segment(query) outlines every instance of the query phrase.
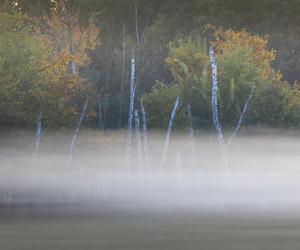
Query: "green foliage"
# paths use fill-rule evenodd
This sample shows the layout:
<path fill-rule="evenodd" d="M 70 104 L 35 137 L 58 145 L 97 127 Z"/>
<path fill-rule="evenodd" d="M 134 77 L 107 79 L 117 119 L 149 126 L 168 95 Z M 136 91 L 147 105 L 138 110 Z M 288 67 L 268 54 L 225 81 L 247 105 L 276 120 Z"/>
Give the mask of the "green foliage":
<path fill-rule="evenodd" d="M 221 119 L 223 126 L 235 126 L 239 118 L 253 85 L 257 86 L 254 97 L 253 103 L 250 104 L 250 111 L 246 118 L 249 123 L 260 123 L 274 126 L 282 123 L 293 124 L 300 122 L 299 117 L 295 115 L 297 110 L 299 110 L 299 97 L 296 90 L 288 86 L 280 80 L 281 76 L 272 69 L 271 64 L 274 57 L 272 50 L 267 50 L 265 40 L 256 36 L 252 36 L 244 31 L 238 32 L 218 30 L 214 33 L 215 39 L 214 45 L 215 47 L 218 66 L 218 78 L 219 84 L 217 93 Z M 184 107 L 188 104 L 191 105 L 193 114 L 196 125 L 206 127 L 211 125 L 211 110 L 210 106 L 211 90 L 211 78 L 208 52 L 203 43 L 200 39 L 195 39 L 194 34 L 185 39 L 179 39 L 169 45 L 170 52 L 166 62 L 169 66 L 174 77 L 174 84 L 166 86 L 162 89 L 155 89 L 148 97 L 148 106 L 157 105 L 170 107 L 173 98 L 174 100 L 173 87 L 177 90 L 176 94 L 180 96 Z M 160 126 L 158 120 L 152 119 L 153 126 Z M 154 110 L 150 110 L 151 115 L 157 114 L 158 106 Z M 181 113 L 181 123 L 183 124 L 186 119 Z"/>
<path fill-rule="evenodd" d="M 16 13 L 12 15 L 0 13 L 0 118 L 1 124 L 27 125 L 34 125 L 37 114 L 42 110 L 45 125 L 58 126 L 71 124 L 76 120 L 77 114 L 80 109 L 80 104 L 89 92 L 88 84 L 78 76 L 64 76 L 57 73 L 51 66 L 49 59 L 49 49 L 47 49 L 36 31 L 31 19 L 24 15 Z"/>
<path fill-rule="evenodd" d="M 292 126 L 299 125 L 300 119 L 299 113 L 300 109 L 300 98 L 299 91 L 293 88 L 286 83 L 276 81 L 264 88 L 260 89 L 253 101 L 253 107 L 250 112 L 250 116 L 249 118 L 251 123 L 264 125 L 265 126 Z"/>
<path fill-rule="evenodd" d="M 169 119 L 176 97 L 180 94 L 179 86 L 177 85 L 168 86 L 158 81 L 157 82 L 151 93 L 148 95 L 143 97 L 145 107 L 147 111 L 148 115 L 148 121 L 150 126 L 156 125 L 156 127 L 167 128 Z"/>
<path fill-rule="evenodd" d="M 28 111 L 38 111 L 39 87 L 40 77 L 37 71 L 37 68 L 45 56 L 43 49 L 37 38 L 33 34 L 33 29 L 30 22 L 30 19 L 20 14 L 11 15 L 5 14 L 0 14 L 0 87 L 1 105 L 0 103 L 1 120 L 4 121 L 19 122 L 24 123 L 29 119 L 33 119 L 32 112 Z"/>
<path fill-rule="evenodd" d="M 68 1 L 75 9 L 77 27 L 73 35 L 76 41 L 82 41 L 82 34 L 93 20 L 93 27 L 83 40 L 88 42 L 95 30 L 101 29 L 101 45 L 83 47 L 80 51 L 80 55 L 70 59 L 77 61 L 79 76 L 66 76 L 66 62 L 70 61 L 65 26 L 60 19 L 49 23 L 56 1 L 32 0 L 18 0 L 18 6 L 11 0 L 5 0 L 0 3 L 0 9 L 10 14 L 0 13 L 0 118 L 1 123 L 31 126 L 40 110 L 44 111 L 44 124 L 53 125 L 72 125 L 81 109 L 82 103 L 86 96 L 90 96 L 89 119 L 95 124 L 95 112 L 102 109 L 105 126 L 111 128 L 119 125 L 119 113 L 124 126 L 128 111 L 130 67 L 131 50 L 135 48 L 137 63 L 137 99 L 144 94 L 149 109 L 150 123 L 152 127 L 166 126 L 177 94 L 181 96 L 181 106 L 177 116 L 176 125 L 185 126 L 186 120 L 185 109 L 187 104 L 191 104 L 194 125 L 198 127 L 211 127 L 211 110 L 210 106 L 211 84 L 211 71 L 207 49 L 207 41 L 213 41 L 217 56 L 219 88 L 217 93 L 222 124 L 231 127 L 235 125 L 251 90 L 253 83 L 256 87 L 253 99 L 245 122 L 275 126 L 281 124 L 298 125 L 300 120 L 299 107 L 299 88 L 294 86 L 299 78 L 299 17 L 297 13 L 300 7 L 299 1 L 262 1 L 256 0 L 245 2 L 238 0 L 138 0 L 88 0 Z M 225 28 L 211 34 L 205 27 L 209 24 Z M 136 40 L 135 3 L 137 3 L 137 23 L 140 40 L 139 47 Z M 285 79 L 289 80 L 289 84 L 284 83 L 280 74 L 276 73 L 277 69 L 281 70 Z M 163 87 L 155 85 L 156 80 L 165 83 Z M 123 64 L 123 44 L 125 44 L 125 64 Z M 94 87 L 97 89 L 98 100 L 92 92 Z M 244 30 L 260 35 L 251 35 Z"/>

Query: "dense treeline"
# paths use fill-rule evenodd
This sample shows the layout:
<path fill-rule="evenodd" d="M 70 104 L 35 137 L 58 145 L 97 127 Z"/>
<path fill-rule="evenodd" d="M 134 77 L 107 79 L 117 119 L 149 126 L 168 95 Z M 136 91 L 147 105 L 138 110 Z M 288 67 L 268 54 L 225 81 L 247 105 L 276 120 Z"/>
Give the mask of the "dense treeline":
<path fill-rule="evenodd" d="M 89 126 L 104 128 L 118 128 L 125 127 L 128 113 L 130 73 L 130 58 L 134 52 L 137 61 L 136 76 L 136 107 L 139 108 L 139 100 L 143 98 L 151 127 L 164 128 L 176 96 L 182 97 L 176 125 L 183 128 L 187 125 L 187 104 L 191 106 L 194 127 L 206 128 L 211 126 L 210 88 L 211 78 L 208 50 L 208 45 L 212 43 L 216 50 L 220 84 L 218 96 L 222 123 L 227 126 L 235 124 L 254 85 L 255 91 L 245 122 L 249 124 L 259 124 L 271 126 L 297 126 L 300 122 L 300 99 L 298 82 L 300 75 L 299 18 L 297 14 L 300 9 L 300 1 L 296 0 L 253 0 L 247 1 L 233 0 L 54 0 L 7 0 L 0 3 L 0 121 L 4 125 L 28 126 L 33 124 L 42 111 L 44 124 L 48 126 L 73 126 L 87 97 L 89 101 L 87 116 L 85 123 Z"/>

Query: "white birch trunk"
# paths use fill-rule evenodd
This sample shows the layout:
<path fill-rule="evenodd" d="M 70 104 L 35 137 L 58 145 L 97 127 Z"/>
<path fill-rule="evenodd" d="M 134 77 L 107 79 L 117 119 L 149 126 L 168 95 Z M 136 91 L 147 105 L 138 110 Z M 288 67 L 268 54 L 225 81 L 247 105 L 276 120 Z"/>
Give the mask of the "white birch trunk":
<path fill-rule="evenodd" d="M 141 167 L 143 166 L 143 162 L 142 147 L 140 131 L 140 124 L 139 111 L 137 110 L 135 110 L 135 125 L 136 137 L 136 141 L 137 151 L 139 167 Z"/>
<path fill-rule="evenodd" d="M 135 96 L 135 71 L 136 67 L 135 60 L 134 52 L 132 53 L 131 64 L 131 70 L 130 89 L 130 100 L 128 118 L 128 125 L 127 144 L 127 161 L 130 162 L 131 158 L 131 149 L 132 131 L 132 127 L 133 115 Z"/>
<path fill-rule="evenodd" d="M 174 105 L 170 118 L 169 122 L 168 129 L 166 137 L 162 154 L 160 165 L 160 170 L 162 171 L 164 169 L 167 155 L 169 146 L 170 138 L 172 130 L 173 124 L 174 119 L 176 114 L 179 103 L 179 97 L 177 97 L 175 102 Z"/>
<path fill-rule="evenodd" d="M 216 130 L 219 147 L 220 149 L 223 162 L 226 166 L 228 165 L 227 156 L 227 151 L 226 147 L 224 143 L 224 139 L 222 131 L 222 128 L 219 119 L 218 101 L 217 98 L 218 83 L 217 78 L 217 64 L 215 58 L 213 47 L 211 46 L 209 49 L 210 58 L 212 70 L 212 94 L 211 98 L 212 114 L 213 122 L 215 130 Z"/>
<path fill-rule="evenodd" d="M 74 146 L 77 138 L 79 134 L 81 126 L 87 110 L 88 103 L 88 99 L 86 99 L 83 109 L 83 110 L 78 121 L 76 130 L 71 143 L 70 148 L 70 152 L 68 162 L 68 166 L 70 166 L 72 161 L 73 153 Z"/>
<path fill-rule="evenodd" d="M 187 107 L 187 111 L 189 122 L 188 133 L 190 141 L 190 143 L 191 157 L 193 162 L 193 166 L 194 166 L 198 165 L 196 163 L 195 151 L 194 140 L 194 132 L 192 118 L 192 112 L 190 104 L 189 103 Z"/>
<path fill-rule="evenodd" d="M 150 170 L 150 162 L 148 148 L 148 143 L 147 126 L 147 115 L 144 108 L 143 101 L 141 98 L 141 106 L 142 118 L 143 126 L 142 124 L 143 130 L 143 146 L 144 158 L 146 165 L 148 169 L 149 172 Z"/>
<path fill-rule="evenodd" d="M 125 25 L 123 25 L 122 45 L 122 66 L 121 75 L 120 92 L 119 109 L 119 122 L 118 120 L 119 129 L 123 128 L 122 127 L 122 117 L 123 105 L 124 87 L 124 80 L 125 68 L 126 50 L 125 32 Z"/>
<path fill-rule="evenodd" d="M 250 95 L 249 95 L 247 100 L 244 106 L 243 110 L 241 114 L 237 125 L 235 129 L 235 130 L 232 135 L 229 139 L 227 144 L 228 148 L 230 146 L 232 141 L 238 133 L 239 132 L 244 119 L 246 113 L 248 109 L 250 103 L 253 97 L 254 92 L 255 88 L 255 87 L 253 84 L 251 91 Z"/>
<path fill-rule="evenodd" d="M 39 115 L 36 125 L 35 138 L 35 154 L 34 152 L 35 157 L 37 157 L 39 153 L 40 142 L 41 138 L 42 128 L 42 111 Z"/>
<path fill-rule="evenodd" d="M 194 135 L 193 125 L 192 118 L 192 113 L 190 104 L 188 104 L 187 107 L 187 113 L 189 122 L 188 133 L 191 140 L 193 139 Z"/>

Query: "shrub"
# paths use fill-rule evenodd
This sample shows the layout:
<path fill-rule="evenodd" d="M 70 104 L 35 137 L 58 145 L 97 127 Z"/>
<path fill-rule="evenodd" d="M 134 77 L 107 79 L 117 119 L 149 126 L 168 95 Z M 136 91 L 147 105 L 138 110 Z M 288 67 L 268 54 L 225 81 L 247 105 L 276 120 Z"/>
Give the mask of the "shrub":
<path fill-rule="evenodd" d="M 71 76 L 67 75 L 66 70 L 66 65 L 69 59 L 68 58 L 55 60 L 50 56 L 51 52 L 45 47 L 45 38 L 41 36 L 36 32 L 37 28 L 29 17 L 18 13 L 11 15 L 0 12 L 0 118 L 1 124 L 23 126 L 29 125 L 32 126 L 35 122 L 36 118 L 41 111 L 43 112 L 44 124 L 51 126 L 69 125 L 73 123 L 77 118 L 78 111 L 81 111 L 81 104 L 86 97 L 91 94 L 91 88 L 86 81 L 77 75 Z"/>
<path fill-rule="evenodd" d="M 300 123 L 298 112 L 300 104 L 298 91 L 291 87 L 281 80 L 281 74 L 272 69 L 272 62 L 275 58 L 275 51 L 267 49 L 267 40 L 263 38 L 250 34 L 243 30 L 239 32 L 219 29 L 213 32 L 213 42 L 211 43 L 214 47 L 216 52 L 216 58 L 218 65 L 218 82 L 219 80 L 218 101 L 221 121 L 224 126 L 234 126 L 237 122 L 253 86 L 256 86 L 253 102 L 250 105 L 250 110 L 246 116 L 247 123 L 260 123 L 275 126 L 280 124 L 284 121 L 290 124 Z M 167 65 L 169 66 L 174 78 L 174 83 L 169 86 L 165 86 L 163 90 L 154 89 L 153 93 L 147 97 L 148 106 L 157 105 L 162 105 L 171 106 L 171 100 L 170 95 L 175 87 L 182 100 L 183 110 L 186 105 L 190 104 L 192 108 L 193 118 L 197 126 L 205 127 L 211 125 L 211 109 L 210 105 L 211 91 L 211 70 L 206 39 L 198 33 L 194 33 L 185 39 L 181 38 L 173 42 L 169 46 L 169 55 L 166 60 Z M 151 119 L 155 126 L 160 126 L 159 119 Z M 150 113 L 159 111 L 159 106 L 157 106 L 155 111 L 150 109 Z M 186 119 L 180 114 L 182 125 Z"/>

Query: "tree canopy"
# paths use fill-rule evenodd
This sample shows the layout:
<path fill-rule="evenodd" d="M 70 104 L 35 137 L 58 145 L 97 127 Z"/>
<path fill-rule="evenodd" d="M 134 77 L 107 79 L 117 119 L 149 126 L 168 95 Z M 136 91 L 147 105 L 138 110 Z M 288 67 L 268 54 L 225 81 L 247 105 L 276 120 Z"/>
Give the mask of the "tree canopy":
<path fill-rule="evenodd" d="M 86 123 L 90 126 L 99 126 L 103 128 L 114 128 L 126 126 L 129 98 L 130 59 L 134 50 L 137 64 L 136 78 L 137 90 L 137 108 L 140 98 L 144 97 L 151 127 L 163 127 L 175 97 L 180 94 L 183 102 L 177 124 L 186 127 L 186 105 L 191 104 L 194 122 L 199 128 L 211 126 L 210 108 L 209 104 L 211 79 L 208 50 L 208 45 L 213 45 L 216 51 L 220 83 L 219 94 L 221 118 L 226 125 L 231 126 L 238 118 L 252 86 L 256 86 L 253 102 L 246 122 L 250 124 L 279 125 L 299 125 L 300 120 L 299 109 L 300 50 L 298 42 L 300 38 L 298 14 L 300 7 L 300 1 L 260 0 L 243 1 L 239 0 L 53 0 L 5 0 L 0 3 L 0 118 L 1 124 L 13 124 L 17 126 L 32 125 L 39 112 L 43 111 L 45 124 L 52 126 L 69 126 L 74 123 L 86 98 L 90 99 Z"/>

